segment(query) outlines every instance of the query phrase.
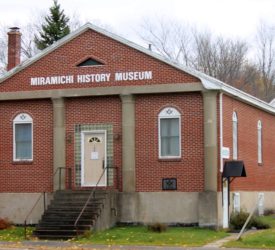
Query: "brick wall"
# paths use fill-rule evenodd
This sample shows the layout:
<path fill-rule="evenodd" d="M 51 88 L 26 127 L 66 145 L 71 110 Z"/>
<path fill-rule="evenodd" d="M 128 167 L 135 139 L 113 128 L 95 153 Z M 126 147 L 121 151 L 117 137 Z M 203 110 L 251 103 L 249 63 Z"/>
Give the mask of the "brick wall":
<path fill-rule="evenodd" d="M 118 138 L 113 140 L 113 150 L 114 160 L 113 158 L 114 167 L 118 168 L 117 170 L 119 174 L 118 179 L 118 186 L 121 190 L 121 171 L 122 163 L 121 161 L 122 157 L 121 118 L 121 102 L 119 96 L 111 96 L 107 97 L 98 97 L 76 98 L 66 99 L 66 137 L 71 136 L 74 140 L 75 125 L 86 124 L 88 125 L 93 124 L 113 124 L 113 135 L 115 139 L 118 135 Z M 66 142 L 66 166 L 74 167 L 75 163 L 74 159 L 75 155 L 75 143 L 73 139 L 72 142 Z"/>
<path fill-rule="evenodd" d="M 0 188 L 1 192 L 36 192 L 51 191 L 52 189 L 53 154 L 53 124 L 52 105 L 50 100 L 43 100 L 35 101 L 32 100 L 28 101 L 22 101 L 0 102 L 0 111 L 1 115 L 0 120 L 1 127 L 0 132 L 1 141 L 0 142 Z M 29 114 L 33 120 L 33 161 L 25 164 L 13 162 L 13 120 L 18 114 L 23 112 Z"/>
<path fill-rule="evenodd" d="M 93 88 L 107 86 L 121 86 L 200 82 L 196 78 L 165 64 L 153 58 L 94 31 L 89 30 L 60 47 L 0 84 L 0 92 L 15 92 L 31 90 L 41 90 L 75 88 Z M 178 179 L 178 191 L 203 191 L 204 182 L 203 153 L 203 107 L 201 93 L 183 93 L 181 94 L 151 95 L 144 95 L 136 96 L 136 161 L 137 191 L 161 191 L 161 179 L 173 177 Z M 53 169 L 53 129 L 52 104 L 50 100 L 0 102 L 1 119 L 0 135 L 2 139 L 0 145 L 0 192 L 39 192 L 51 190 L 52 182 L 51 176 Z M 232 114 L 235 110 L 238 115 L 238 151 L 239 159 L 244 160 L 248 177 L 236 179 L 232 184 L 232 189 L 248 191 L 260 190 L 264 191 L 275 190 L 275 152 L 275 116 L 224 95 L 223 100 L 223 124 L 224 140 L 223 145 L 230 148 L 232 153 Z M 113 133 L 118 136 L 114 143 L 114 165 L 121 168 L 121 102 L 118 96 L 90 97 L 66 99 L 66 166 L 74 166 L 74 128 L 76 124 L 97 124 L 107 123 L 113 125 Z M 176 161 L 158 160 L 158 113 L 166 106 L 172 106 L 178 109 L 182 115 L 182 158 Z M 150 71 L 154 72 L 152 80 L 126 81 L 96 83 L 37 86 L 30 86 L 30 77 L 109 73 L 135 71 Z M 12 120 L 20 112 L 26 112 L 32 116 L 34 123 L 34 159 L 32 163 L 27 165 L 13 164 L 12 159 Z M 263 164 L 259 165 L 257 161 L 257 122 L 260 118 L 262 122 L 263 130 Z M 78 68 L 77 64 L 88 57 L 92 57 L 103 61 L 106 65 Z M 121 190 L 121 170 L 118 183 Z"/>
<path fill-rule="evenodd" d="M 199 80 L 192 76 L 165 64 L 153 58 L 94 31 L 90 30 L 80 35 L 34 63 L 30 66 L 0 84 L 0 91 L 13 91 L 40 90 L 72 88 L 102 87 L 107 86 L 114 86 L 113 76 L 110 82 L 98 83 L 77 83 L 60 85 L 30 86 L 30 77 L 36 77 L 71 75 L 112 73 L 112 75 L 116 72 L 141 71 L 153 71 L 153 80 L 127 81 L 116 81 L 115 85 L 119 86 L 159 84 L 186 82 L 199 82 Z M 92 57 L 101 60 L 106 64 L 101 66 L 85 67 L 77 67 L 76 65 L 88 57 Z"/>
<path fill-rule="evenodd" d="M 184 94 L 150 95 L 136 97 L 136 182 L 136 190 L 142 192 L 162 191 L 162 178 L 177 178 L 178 191 L 189 192 L 196 192 L 203 191 L 204 186 L 203 141 L 203 108 L 202 97 L 200 93 L 189 93 Z M 182 128 L 181 126 L 182 135 L 181 145 L 182 147 L 182 157 L 178 160 L 160 160 L 158 157 L 158 114 L 164 108 L 170 106 L 175 107 L 181 114 Z"/>
<path fill-rule="evenodd" d="M 275 116 L 251 106 L 224 95 L 223 98 L 223 112 L 224 116 L 223 121 L 223 130 L 224 132 L 223 145 L 230 148 L 230 153 L 232 158 L 232 115 L 234 111 L 237 112 L 238 120 L 238 159 L 244 161 L 246 169 L 247 177 L 245 178 L 237 178 L 231 183 L 232 190 L 255 191 L 270 191 L 275 189 L 275 152 L 274 154 L 275 146 Z M 258 120 L 262 120 L 263 164 L 258 165 L 257 148 L 257 124 Z"/>
<path fill-rule="evenodd" d="M 89 30 L 48 54 L 0 84 L 0 92 L 12 92 L 55 89 L 92 88 L 108 86 L 130 86 L 158 84 L 200 82 L 196 78 L 125 45 L 91 30 Z M 176 177 L 178 181 L 178 191 L 199 191 L 203 189 L 203 115 L 202 98 L 200 94 L 190 93 L 191 94 L 157 95 L 136 96 L 136 145 L 137 191 L 161 191 L 161 178 L 166 177 Z M 13 101 L 0 103 L 0 109 L 2 113 L 0 133 L 4 139 L 1 143 L 1 155 L 0 191 L 5 192 L 37 192 L 50 190 L 52 185 L 53 157 L 53 128 L 52 105 L 51 100 L 42 100 L 38 101 L 31 100 L 27 101 Z M 75 167 L 75 150 L 74 133 L 75 125 L 86 124 L 112 124 L 114 137 L 114 166 L 119 167 L 118 185 L 121 191 L 122 183 L 121 169 L 122 165 L 121 102 L 118 96 L 71 98 L 65 99 L 66 125 L 66 166 Z M 182 114 L 182 158 L 178 161 L 163 161 L 158 160 L 157 119 L 159 111 L 163 108 L 170 105 L 176 107 Z M 21 112 L 29 113 L 34 119 L 34 162 L 29 165 L 13 165 L 12 160 L 12 120 L 14 116 Z M 111 76 L 110 82 L 80 84 L 76 83 L 60 85 L 30 86 L 30 77 L 39 77 L 106 73 L 125 72 L 131 71 L 153 71 L 153 79 L 134 81 L 114 81 Z M 89 67 L 77 67 L 76 65 L 89 57 L 103 61 L 105 65 Z"/>
<path fill-rule="evenodd" d="M 204 181 L 203 158 L 203 118 L 202 99 L 201 94 L 192 94 L 158 95 L 136 96 L 136 165 L 137 191 L 162 191 L 161 182 L 163 178 L 177 177 L 178 191 L 194 192 L 203 190 Z M 121 172 L 122 160 L 121 141 L 121 102 L 119 97 L 98 97 L 94 98 L 88 98 L 66 99 L 66 134 L 73 134 L 75 124 L 113 124 L 113 131 L 114 135 L 119 135 L 119 139 L 114 140 L 114 165 L 118 167 L 119 175 L 118 184 L 120 191 L 122 181 Z M 163 107 L 172 106 L 177 108 L 182 113 L 182 159 L 174 161 L 158 160 L 158 114 Z M 74 151 L 75 147 L 74 143 L 69 143 L 66 148 L 66 166 L 74 166 Z"/>

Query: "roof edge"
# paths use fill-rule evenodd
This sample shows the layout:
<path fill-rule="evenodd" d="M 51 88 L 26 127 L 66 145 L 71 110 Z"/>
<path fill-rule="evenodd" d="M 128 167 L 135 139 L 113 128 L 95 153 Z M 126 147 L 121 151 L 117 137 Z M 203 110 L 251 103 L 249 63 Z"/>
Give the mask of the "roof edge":
<path fill-rule="evenodd" d="M 1 83 L 9 78 L 15 74 L 19 72 L 37 61 L 43 57 L 50 53 L 59 47 L 65 44 L 90 28 L 91 24 L 90 23 L 86 23 L 86 24 L 82 26 L 78 29 L 74 31 L 68 35 L 57 41 L 57 42 L 50 46 L 46 48 L 37 54 L 21 63 L 9 71 L 8 70 L 5 74 L 4 73 L 0 79 L 0 83 Z"/>
<path fill-rule="evenodd" d="M 203 73 L 198 71 L 171 61 L 161 55 L 147 49 L 137 44 L 122 37 L 90 23 L 86 23 L 86 24 L 82 26 L 68 35 L 64 37 L 52 45 L 42 51 L 38 54 L 31 58 L 25 61 L 3 75 L 0 79 L 0 83 L 1 83 L 45 56 L 61 46 L 65 44 L 86 31 L 90 29 L 95 31 L 119 42 L 135 49 L 154 58 L 163 62 L 179 70 L 187 73 L 199 79 L 206 90 L 215 90 L 223 92 L 228 94 L 236 98 L 236 97 L 252 105 L 271 113 L 275 114 L 275 107 L 247 93 L 233 87 L 219 80 L 209 76 Z"/>

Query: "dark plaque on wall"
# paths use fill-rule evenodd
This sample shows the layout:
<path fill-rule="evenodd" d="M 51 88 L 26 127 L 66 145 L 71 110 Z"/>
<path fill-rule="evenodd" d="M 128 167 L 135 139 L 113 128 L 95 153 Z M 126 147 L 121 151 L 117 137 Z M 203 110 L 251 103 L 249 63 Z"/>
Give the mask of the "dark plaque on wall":
<path fill-rule="evenodd" d="M 165 190 L 177 190 L 177 179 L 175 178 L 163 178 L 162 181 L 162 189 Z"/>

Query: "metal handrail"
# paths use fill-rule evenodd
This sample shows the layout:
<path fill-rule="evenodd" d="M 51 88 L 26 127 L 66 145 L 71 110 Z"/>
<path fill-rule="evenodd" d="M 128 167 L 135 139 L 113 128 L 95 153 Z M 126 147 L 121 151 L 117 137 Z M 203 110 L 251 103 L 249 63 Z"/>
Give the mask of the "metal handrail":
<path fill-rule="evenodd" d="M 39 196 L 35 203 L 31 209 L 30 211 L 25 218 L 24 223 L 24 235 L 26 240 L 27 236 L 27 221 L 35 208 L 40 200 L 43 194 L 43 202 L 44 200 L 43 205 L 44 211 L 45 213 L 46 203 L 46 193 L 44 192 L 42 192 Z"/>
<path fill-rule="evenodd" d="M 103 170 L 101 175 L 98 180 L 96 184 L 93 188 L 87 200 L 78 216 L 76 220 L 75 221 L 74 226 L 76 229 L 77 231 L 77 228 L 76 228 L 79 221 L 87 206 L 91 199 L 94 195 L 97 187 L 101 180 L 104 175 L 105 171 L 109 168 L 107 167 L 106 166 Z"/>
<path fill-rule="evenodd" d="M 69 178 L 69 189 L 73 188 L 72 187 L 72 169 L 67 167 L 60 167 L 56 169 L 53 175 L 53 180 L 58 172 L 59 176 L 59 190 L 61 190 L 61 178 L 62 176 L 61 177 L 62 170 L 69 170 L 68 175 L 69 175 L 68 180 Z"/>
<path fill-rule="evenodd" d="M 24 223 L 24 228 L 25 240 L 27 237 L 27 221 L 32 213 L 36 207 L 42 196 L 43 194 L 43 203 L 44 213 L 46 209 L 46 192 L 42 192 L 39 196 L 38 198 L 29 212 L 25 218 Z M 56 169 L 53 175 L 53 180 L 54 178 L 58 172 L 59 170 L 59 190 L 61 190 L 61 173 L 62 169 L 69 170 L 69 175 L 68 180 L 69 178 L 69 185 L 68 185 L 71 190 L 72 184 L 72 180 L 71 168 L 61 167 L 60 167 Z"/>

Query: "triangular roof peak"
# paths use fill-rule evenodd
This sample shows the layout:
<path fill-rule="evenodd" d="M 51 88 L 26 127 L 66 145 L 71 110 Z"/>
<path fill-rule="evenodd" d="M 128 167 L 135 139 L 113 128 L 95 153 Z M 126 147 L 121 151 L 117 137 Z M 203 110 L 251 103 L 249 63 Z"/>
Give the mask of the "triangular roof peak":
<path fill-rule="evenodd" d="M 259 99 L 233 87 L 221 81 L 216 79 L 196 70 L 187 67 L 180 64 L 176 62 L 173 62 L 154 52 L 126 39 L 122 37 L 90 23 L 86 23 L 86 24 L 77 29 L 50 46 L 31 58 L 26 60 L 0 77 L 0 83 L 11 77 L 45 56 L 88 30 L 92 30 L 106 36 L 141 52 L 148 55 L 169 65 L 177 69 L 187 73 L 199 79 L 206 90 L 215 90 L 226 93 L 252 105 L 271 113 L 275 114 L 275 108 L 269 104 Z"/>
<path fill-rule="evenodd" d="M 120 36 L 110 32 L 104 29 L 94 25 L 90 23 L 86 23 L 86 24 L 82 26 L 56 42 L 31 58 L 26 60 L 11 70 L 5 73 L 0 79 L 0 83 L 4 81 L 32 64 L 53 51 L 90 29 L 106 36 L 128 46 L 163 62 L 173 67 L 185 72 L 198 78 L 202 81 L 203 86 L 207 89 L 217 89 L 217 85 L 220 85 L 219 81 L 213 78 L 211 80 L 203 79 L 203 74 L 197 71 L 183 66 L 175 62 L 173 62 L 156 53 L 141 46 Z"/>

